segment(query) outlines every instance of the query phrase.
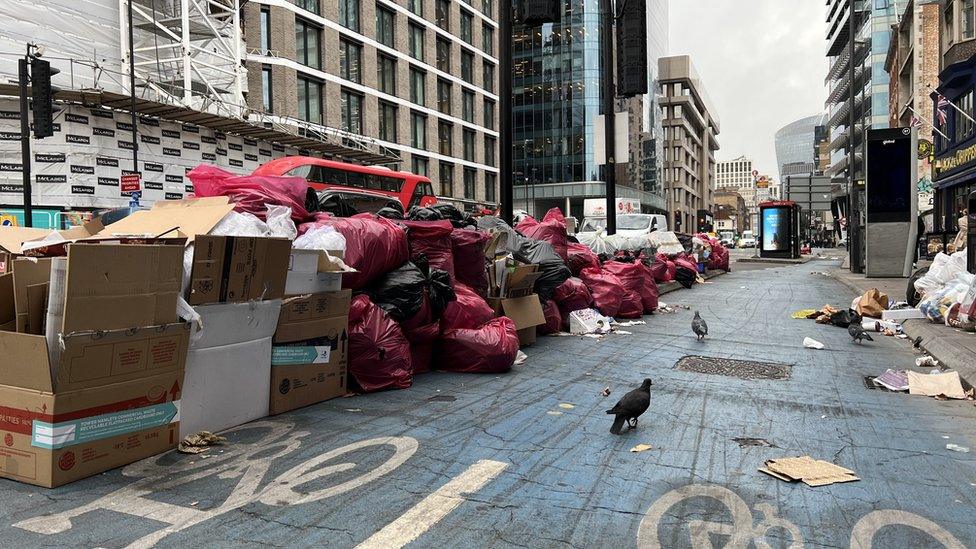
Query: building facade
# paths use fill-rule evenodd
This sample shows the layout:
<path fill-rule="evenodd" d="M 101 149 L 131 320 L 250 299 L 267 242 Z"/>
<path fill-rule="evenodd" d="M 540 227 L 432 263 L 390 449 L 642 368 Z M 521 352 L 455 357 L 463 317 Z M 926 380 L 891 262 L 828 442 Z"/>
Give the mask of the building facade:
<path fill-rule="evenodd" d="M 688 56 L 662 57 L 658 62 L 659 77 L 663 93 L 664 157 L 666 196 L 674 230 L 682 232 L 697 232 L 700 219 L 710 217 L 700 212 L 710 212 L 713 207 L 716 171 L 715 152 L 720 148 L 716 138 L 720 131 L 719 121 L 704 88 L 702 81 Z"/>
<path fill-rule="evenodd" d="M 302 120 L 310 125 L 329 127 L 373 139 L 398 153 L 401 169 L 430 177 L 438 196 L 458 199 L 468 205 L 497 203 L 498 197 L 498 6 L 495 0 L 452 2 L 448 0 L 295 0 L 291 2 L 256 0 L 244 5 L 244 36 L 247 46 L 248 107 L 253 111 Z"/>
<path fill-rule="evenodd" d="M 597 130 L 596 121 L 604 112 L 602 84 L 608 73 L 602 41 L 600 2 L 596 0 L 569 0 L 563 3 L 559 22 L 533 27 L 516 24 L 513 31 L 513 145 L 515 207 L 536 215 L 558 206 L 571 215 L 582 215 L 583 199 L 605 197 L 604 166 L 597 163 L 597 144 L 604 140 Z M 663 212 L 666 208 L 661 180 L 660 155 L 662 130 L 657 93 L 656 59 L 666 53 L 668 39 L 668 0 L 648 0 L 646 9 L 649 94 L 615 101 L 616 117 L 616 139 L 626 141 L 627 158 L 615 158 L 617 197 L 639 199 L 645 212 Z"/>
<path fill-rule="evenodd" d="M 818 171 L 817 127 L 822 127 L 825 122 L 825 114 L 820 114 L 800 119 L 788 124 L 777 131 L 775 135 L 775 147 L 780 181 L 790 175 L 811 175 Z"/>
<path fill-rule="evenodd" d="M 749 228 L 749 212 L 744 199 L 734 188 L 718 188 L 714 195 L 715 204 L 714 209 L 716 231 L 733 231 L 738 235 Z"/>
<path fill-rule="evenodd" d="M 734 159 L 718 162 L 716 169 L 716 189 L 721 190 L 729 190 L 734 191 L 743 198 L 747 213 L 744 217 L 745 229 L 750 229 L 755 226 L 753 222 L 753 215 L 758 213 L 756 198 L 756 187 L 758 172 L 754 169 L 753 161 L 745 156 L 741 156 Z"/>

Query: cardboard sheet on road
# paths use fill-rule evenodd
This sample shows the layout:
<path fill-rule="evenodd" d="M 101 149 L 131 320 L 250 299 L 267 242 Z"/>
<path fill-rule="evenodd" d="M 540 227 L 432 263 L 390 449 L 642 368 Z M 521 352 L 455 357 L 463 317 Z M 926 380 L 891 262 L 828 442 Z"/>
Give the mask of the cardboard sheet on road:
<path fill-rule="evenodd" d="M 935 397 L 943 394 L 946 398 L 958 399 L 965 399 L 966 395 L 961 384 L 960 375 L 955 371 L 938 374 L 923 374 L 912 371 L 907 371 L 909 394 Z"/>
<path fill-rule="evenodd" d="M 814 487 L 827 485 L 835 483 L 848 482 L 860 480 L 853 471 L 822 460 L 816 460 L 808 456 L 802 456 L 793 458 L 783 458 L 767 460 L 764 467 L 759 468 L 759 471 L 784 481 L 789 482 L 803 481 L 807 485 Z"/>

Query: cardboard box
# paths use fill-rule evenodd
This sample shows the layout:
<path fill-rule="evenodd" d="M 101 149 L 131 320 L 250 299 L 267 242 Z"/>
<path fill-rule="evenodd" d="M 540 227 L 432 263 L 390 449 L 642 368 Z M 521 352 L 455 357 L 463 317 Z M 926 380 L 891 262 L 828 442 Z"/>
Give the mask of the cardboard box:
<path fill-rule="evenodd" d="M 49 364 L 45 336 L 0 331 L 0 346 L 5 352 L 0 369 L 0 435 L 5 443 L 0 448 L 0 476 L 45 487 L 54 487 L 148 457 L 174 447 L 179 441 L 179 413 L 189 332 L 187 324 L 177 323 L 148 329 L 131 329 L 69 334 L 64 336 L 64 347 L 59 364 Z"/>
<path fill-rule="evenodd" d="M 221 431 L 267 416 L 269 410 L 272 336 L 276 328 L 281 308 L 281 300 L 238 303 L 211 304 L 193 308 L 202 317 L 203 329 L 191 342 L 186 364 L 186 383 L 181 410 L 182 431 L 188 435 L 202 430 Z"/>
<path fill-rule="evenodd" d="M 291 330 L 291 337 L 316 333 L 317 337 L 309 340 L 307 345 L 275 345 L 272 350 L 270 414 L 275 415 L 344 395 L 347 391 L 346 374 L 348 351 L 348 312 L 345 316 L 307 321 L 305 330 Z M 280 335 L 276 333 L 276 341 Z"/>
<path fill-rule="evenodd" d="M 207 235 L 234 207 L 226 196 L 211 197 L 168 201 L 157 201 L 150 210 L 136 211 L 131 215 L 107 226 L 98 235 L 105 236 L 134 235 L 167 236 L 178 236 L 187 238 L 187 244 L 192 243 L 197 235 Z"/>
<path fill-rule="evenodd" d="M 293 295 L 335 292 L 341 290 L 342 284 L 342 273 L 351 271 L 341 262 L 342 252 L 334 251 L 326 252 L 318 250 L 293 249 L 290 256 L 285 291 L 285 295 Z"/>
<path fill-rule="evenodd" d="M 28 331 L 28 315 L 29 307 L 27 291 L 28 286 L 45 283 L 50 280 L 52 259 L 39 259 L 35 260 L 24 258 L 20 258 L 11 262 L 11 273 L 13 277 L 13 284 L 16 326 L 16 331 L 24 333 Z"/>
<path fill-rule="evenodd" d="M 13 273 L 7 273 L 5 274 L 0 274 L 0 331 L 16 331 L 16 311 L 14 302 Z"/>
<path fill-rule="evenodd" d="M 546 323 L 541 302 L 536 294 L 531 294 L 527 296 L 514 298 L 489 298 L 488 303 L 495 310 L 496 314 L 507 316 L 516 324 L 521 346 L 525 347 L 533 344 L 536 340 L 535 327 Z"/>
<path fill-rule="evenodd" d="M 287 269 L 291 251 L 291 240 L 280 238 L 242 237 L 199 235 L 195 241 L 188 302 L 192 305 L 198 305 L 214 303 L 281 299 L 285 294 Z"/>

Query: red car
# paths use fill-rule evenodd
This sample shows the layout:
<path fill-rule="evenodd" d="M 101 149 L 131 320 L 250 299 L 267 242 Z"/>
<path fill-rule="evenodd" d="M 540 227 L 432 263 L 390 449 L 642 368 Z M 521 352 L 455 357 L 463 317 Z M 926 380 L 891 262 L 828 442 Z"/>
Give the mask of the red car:
<path fill-rule="evenodd" d="M 367 190 L 397 199 L 405 211 L 414 206 L 426 207 L 437 202 L 431 182 L 428 178 L 407 172 L 394 171 L 388 168 L 363 166 L 303 156 L 289 156 L 270 161 L 257 168 L 252 175 L 296 176 L 305 178 L 311 187 L 317 191 L 328 190 Z"/>

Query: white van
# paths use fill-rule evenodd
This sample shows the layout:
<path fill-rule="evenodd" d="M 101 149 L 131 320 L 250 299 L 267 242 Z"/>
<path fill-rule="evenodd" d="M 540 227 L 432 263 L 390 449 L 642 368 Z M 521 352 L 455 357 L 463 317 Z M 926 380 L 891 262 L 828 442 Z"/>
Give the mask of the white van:
<path fill-rule="evenodd" d="M 668 231 L 667 216 L 658 214 L 646 214 L 635 213 L 617 215 L 617 234 L 623 237 L 635 237 L 649 234 L 655 231 Z M 577 232 L 577 237 L 584 237 L 588 234 L 593 234 L 606 229 L 607 217 L 586 217 Z"/>

